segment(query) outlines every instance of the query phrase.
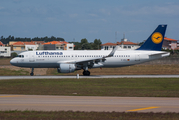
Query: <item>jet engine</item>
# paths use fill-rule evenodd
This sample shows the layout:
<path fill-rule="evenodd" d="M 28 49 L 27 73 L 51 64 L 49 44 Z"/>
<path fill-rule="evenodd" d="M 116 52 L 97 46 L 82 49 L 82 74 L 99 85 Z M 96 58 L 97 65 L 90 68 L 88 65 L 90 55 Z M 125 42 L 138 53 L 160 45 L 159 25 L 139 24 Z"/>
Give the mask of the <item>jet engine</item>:
<path fill-rule="evenodd" d="M 57 67 L 58 74 L 59 73 L 69 73 L 74 72 L 76 68 L 75 64 L 60 64 L 58 69 Z"/>

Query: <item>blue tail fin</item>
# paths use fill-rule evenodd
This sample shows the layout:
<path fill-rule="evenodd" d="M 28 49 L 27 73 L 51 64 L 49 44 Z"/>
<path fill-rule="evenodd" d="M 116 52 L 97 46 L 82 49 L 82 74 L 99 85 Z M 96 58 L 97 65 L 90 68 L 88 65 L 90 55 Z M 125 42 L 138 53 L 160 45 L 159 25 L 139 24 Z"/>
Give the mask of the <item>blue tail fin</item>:
<path fill-rule="evenodd" d="M 161 50 L 164 38 L 167 25 L 159 25 L 155 30 L 149 37 L 141 47 L 135 50 L 146 50 L 159 51 Z"/>

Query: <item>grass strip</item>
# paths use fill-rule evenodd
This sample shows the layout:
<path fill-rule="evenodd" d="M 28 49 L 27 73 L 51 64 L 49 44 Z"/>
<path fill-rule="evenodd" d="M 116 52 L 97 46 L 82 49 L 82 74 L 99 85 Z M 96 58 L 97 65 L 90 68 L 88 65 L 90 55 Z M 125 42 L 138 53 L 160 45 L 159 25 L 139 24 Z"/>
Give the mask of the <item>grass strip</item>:
<path fill-rule="evenodd" d="M 0 119 L 3 120 L 3 119 L 10 120 L 18 120 L 22 119 L 29 120 L 40 120 L 38 119 L 45 120 L 58 120 L 56 119 L 62 120 L 60 119 L 71 120 L 108 120 L 112 119 L 115 120 L 167 120 L 171 119 L 174 120 L 178 120 L 179 116 L 179 114 L 177 113 L 145 113 L 127 112 L 129 113 L 123 112 L 82 112 L 76 111 L 78 112 L 68 111 L 56 111 L 52 112 L 34 111 L 0 111 Z"/>
<path fill-rule="evenodd" d="M 18 94 L 37 95 L 61 95 L 82 96 L 110 96 L 131 97 L 179 97 L 179 79 L 177 78 L 121 78 L 99 79 L 87 79 L 83 78 L 85 79 L 37 79 L 23 80 L 25 79 L 19 80 L 1 80 L 0 83 L 0 94 Z"/>
<path fill-rule="evenodd" d="M 14 76 L 25 75 L 29 75 L 29 72 L 21 69 L 19 70 L 13 70 L 6 68 L 0 68 L 0 76 Z"/>

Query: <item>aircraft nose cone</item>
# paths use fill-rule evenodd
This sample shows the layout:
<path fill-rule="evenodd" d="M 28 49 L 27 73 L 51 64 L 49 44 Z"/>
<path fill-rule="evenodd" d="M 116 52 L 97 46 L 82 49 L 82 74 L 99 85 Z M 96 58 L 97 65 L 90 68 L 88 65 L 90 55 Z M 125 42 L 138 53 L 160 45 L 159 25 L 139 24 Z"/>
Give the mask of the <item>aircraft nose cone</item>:
<path fill-rule="evenodd" d="M 15 60 L 13 58 L 11 61 L 10 59 L 10 64 L 13 65 L 15 64 Z"/>

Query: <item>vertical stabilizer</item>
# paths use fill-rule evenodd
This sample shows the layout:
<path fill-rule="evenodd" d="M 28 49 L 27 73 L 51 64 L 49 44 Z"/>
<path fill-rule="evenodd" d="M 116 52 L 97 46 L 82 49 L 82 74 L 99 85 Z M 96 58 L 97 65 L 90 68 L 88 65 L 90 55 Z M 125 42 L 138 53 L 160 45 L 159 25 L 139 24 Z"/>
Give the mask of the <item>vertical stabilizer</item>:
<path fill-rule="evenodd" d="M 167 26 L 168 25 L 159 25 L 149 37 L 141 47 L 135 50 L 146 50 L 157 51 L 161 51 L 162 46 L 165 34 L 165 33 Z"/>

